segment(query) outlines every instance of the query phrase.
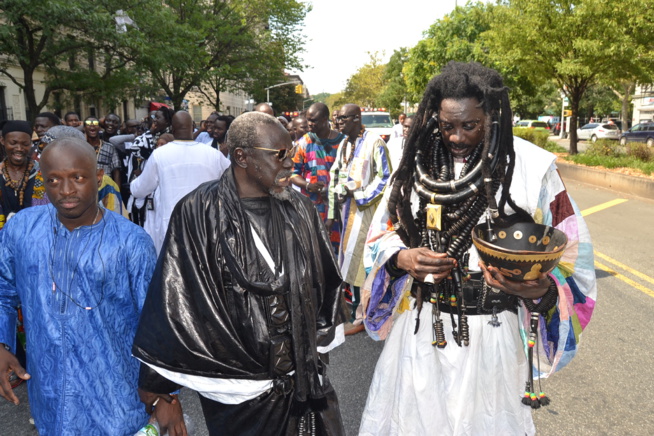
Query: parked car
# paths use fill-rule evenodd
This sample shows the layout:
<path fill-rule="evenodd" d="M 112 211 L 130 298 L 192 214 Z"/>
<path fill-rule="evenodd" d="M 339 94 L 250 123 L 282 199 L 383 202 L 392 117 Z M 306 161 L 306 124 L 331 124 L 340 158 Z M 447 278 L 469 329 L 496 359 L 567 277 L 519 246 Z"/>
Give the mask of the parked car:
<path fill-rule="evenodd" d="M 521 120 L 516 123 L 515 127 L 522 127 L 531 128 L 539 130 L 549 130 L 550 128 L 546 121 L 528 120 Z"/>
<path fill-rule="evenodd" d="M 599 139 L 607 139 L 618 140 L 620 136 L 620 131 L 615 123 L 588 123 L 577 130 L 577 136 L 579 140 L 588 140 L 595 142 Z"/>
<path fill-rule="evenodd" d="M 629 142 L 639 142 L 646 143 L 650 147 L 654 146 L 654 123 L 640 123 L 635 125 L 631 128 L 624 132 L 622 134 L 619 139 L 621 145 L 625 145 Z"/>

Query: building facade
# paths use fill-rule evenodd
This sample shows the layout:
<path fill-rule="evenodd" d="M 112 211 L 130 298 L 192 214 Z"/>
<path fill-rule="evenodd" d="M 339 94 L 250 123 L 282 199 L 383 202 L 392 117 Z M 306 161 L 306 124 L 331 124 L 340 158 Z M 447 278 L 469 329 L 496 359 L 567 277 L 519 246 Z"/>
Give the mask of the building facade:
<path fill-rule="evenodd" d="M 632 125 L 647 121 L 652 122 L 654 121 L 654 84 L 649 84 L 647 85 L 637 85 L 632 100 L 633 108 Z"/>

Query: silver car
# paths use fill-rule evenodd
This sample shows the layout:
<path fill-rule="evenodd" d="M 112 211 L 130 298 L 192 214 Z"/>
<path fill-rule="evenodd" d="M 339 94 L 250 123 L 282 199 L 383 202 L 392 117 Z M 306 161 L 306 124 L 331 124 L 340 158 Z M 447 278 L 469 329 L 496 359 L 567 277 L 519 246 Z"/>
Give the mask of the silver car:
<path fill-rule="evenodd" d="M 617 125 L 612 123 L 589 123 L 577 130 L 577 135 L 579 140 L 588 140 L 595 142 L 599 139 L 609 139 L 618 140 L 621 132 Z"/>

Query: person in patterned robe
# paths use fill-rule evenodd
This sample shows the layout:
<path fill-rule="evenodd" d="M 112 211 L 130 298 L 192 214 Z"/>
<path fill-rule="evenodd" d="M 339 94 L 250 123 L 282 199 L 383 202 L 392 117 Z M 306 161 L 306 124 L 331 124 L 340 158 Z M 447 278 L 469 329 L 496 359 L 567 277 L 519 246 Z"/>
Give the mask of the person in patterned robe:
<path fill-rule="evenodd" d="M 429 84 L 408 138 L 401 164 L 376 214 L 367 237 L 365 264 L 369 273 L 362 290 L 366 329 L 372 338 L 386 341 L 374 373 L 360 427 L 360 435 L 394 435 L 417 434 L 444 435 L 534 435 L 535 429 L 530 411 L 550 402 L 539 389 L 534 391 L 534 379 L 544 378 L 567 365 L 578 350 L 581 334 L 592 316 L 597 294 L 590 235 L 579 210 L 568 194 L 555 166 L 555 155 L 512 135 L 508 91 L 498 73 L 479 64 L 451 62 Z M 485 266 L 471 242 L 471 228 L 489 216 L 496 226 L 522 222 L 548 225 L 565 233 L 569 242 L 555 270 L 524 282 L 511 281 L 495 267 Z M 428 215 L 436 207 L 444 207 L 439 228 L 427 226 Z"/>
<path fill-rule="evenodd" d="M 352 320 L 358 330 L 362 329 L 362 316 L 356 312 L 359 304 L 359 289 L 363 285 L 366 275 L 363 263 L 363 253 L 367 232 L 392 171 L 386 143 L 377 135 L 366 130 L 361 121 L 361 111 L 359 105 L 347 104 L 342 107 L 338 118 L 339 129 L 346 137 L 339 147 L 335 162 L 330 169 L 331 179 L 328 218 L 333 219 L 336 215 L 337 203 L 341 219 L 341 243 L 339 253 L 339 264 L 344 281 L 350 286 L 352 293 Z"/>

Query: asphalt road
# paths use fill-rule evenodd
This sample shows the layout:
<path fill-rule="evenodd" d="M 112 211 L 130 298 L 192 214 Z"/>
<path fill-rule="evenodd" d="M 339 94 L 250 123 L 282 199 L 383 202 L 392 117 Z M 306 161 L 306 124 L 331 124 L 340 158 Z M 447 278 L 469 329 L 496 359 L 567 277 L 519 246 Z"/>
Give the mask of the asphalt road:
<path fill-rule="evenodd" d="M 567 182 L 567 188 L 582 211 L 620 199 L 628 200 L 594 212 L 586 216 L 595 247 L 599 294 L 594 316 L 582 337 L 581 347 L 577 356 L 567 367 L 544 382 L 544 388 L 552 400 L 552 404 L 535 412 L 534 418 L 539 435 L 617 435 L 654 434 L 654 384 L 653 380 L 654 338 L 650 332 L 654 310 L 654 256 L 650 255 L 654 242 L 654 201 L 637 199 L 575 182 Z M 344 345 L 332 352 L 329 375 L 337 391 L 347 435 L 356 435 L 375 364 L 383 346 L 361 333 L 348 339 Z M 37 434 L 28 422 L 29 416 L 25 385 L 16 389 L 23 403 L 18 407 L 0 401 L 0 434 L 18 436 Z M 182 391 L 182 404 L 197 426 L 195 435 L 207 435 L 196 394 L 189 391 Z"/>
<path fill-rule="evenodd" d="M 654 357 L 654 338 L 651 333 L 652 317 L 654 313 L 654 258 L 651 253 L 654 240 L 652 221 L 654 214 L 654 201 L 643 200 L 577 183 L 567 182 L 567 188 L 582 211 L 618 199 L 627 201 L 586 216 L 596 254 L 596 271 L 598 279 L 598 299 L 593 318 L 583 335 L 579 353 L 569 366 L 549 379 L 545 386 L 553 401 L 551 405 L 533 413 L 539 435 L 645 435 L 654 434 L 654 388 L 652 364 Z M 598 267 L 598 263 L 610 269 L 611 274 Z"/>

